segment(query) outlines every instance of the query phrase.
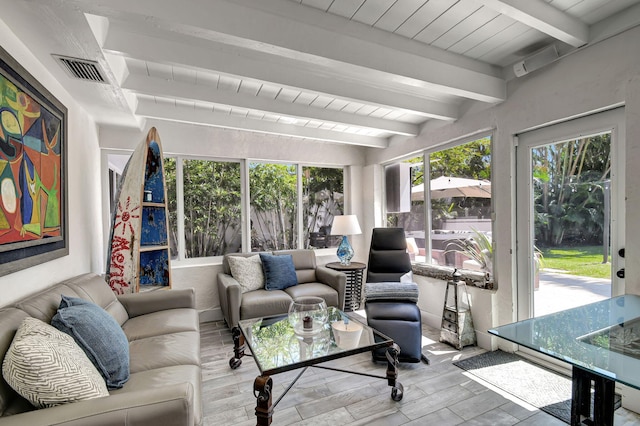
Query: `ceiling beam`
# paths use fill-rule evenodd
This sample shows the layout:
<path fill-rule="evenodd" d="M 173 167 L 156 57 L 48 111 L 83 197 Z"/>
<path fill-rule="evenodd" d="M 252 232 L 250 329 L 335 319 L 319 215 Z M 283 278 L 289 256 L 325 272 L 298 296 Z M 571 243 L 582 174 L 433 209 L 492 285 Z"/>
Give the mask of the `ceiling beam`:
<path fill-rule="evenodd" d="M 530 27 L 538 30 L 574 47 L 579 47 L 588 43 L 589 39 L 589 27 L 581 21 L 563 12 L 544 1 L 540 0 L 480 0 L 481 3 L 490 8 Z"/>
<path fill-rule="evenodd" d="M 194 40 L 190 43 L 131 33 L 115 24 L 111 24 L 102 48 L 108 52 L 142 60 L 212 71 L 225 74 L 269 82 L 295 89 L 316 92 L 338 98 L 383 107 L 397 108 L 429 118 L 444 120 L 456 120 L 459 116 L 457 106 L 372 85 L 363 80 L 351 80 L 319 72 L 317 66 L 302 66 L 294 61 L 282 59 L 276 61 L 254 57 L 245 57 L 242 50 L 231 50 L 209 43 L 202 47 L 202 41 Z"/>
<path fill-rule="evenodd" d="M 137 74 L 129 74 L 120 87 L 138 93 L 182 99 L 187 99 L 208 102 L 281 115 L 367 128 L 390 133 L 407 136 L 416 136 L 418 132 L 418 126 L 414 124 L 348 113 L 340 111 L 283 102 L 272 99 L 219 89 L 211 86 L 196 85 L 177 81 L 150 77 Z"/>
<path fill-rule="evenodd" d="M 286 124 L 229 115 L 222 113 L 211 112 L 199 109 L 192 109 L 185 107 L 175 107 L 170 105 L 158 104 L 150 100 L 140 99 L 135 113 L 144 117 L 203 125 L 272 134 L 346 144 L 378 148 L 385 148 L 389 145 L 386 139 L 369 136 L 353 134 L 323 129 L 310 128 L 291 124 Z"/>
<path fill-rule="evenodd" d="M 372 27 L 319 11 L 313 8 L 292 4 L 287 0 L 261 0 L 259 5 L 225 0 L 192 1 L 189 8 L 181 2 L 166 2 L 159 8 L 154 0 L 111 0 L 97 7 L 94 0 L 74 0 L 77 4 L 89 13 L 105 14 L 129 20 L 136 19 L 139 25 L 148 25 L 151 21 L 157 27 L 207 40 L 244 48 L 260 53 L 323 67 L 342 73 L 349 72 L 364 78 L 385 79 L 414 88 L 491 103 L 504 101 L 506 94 L 506 83 L 501 77 L 459 65 L 453 60 L 447 61 L 442 59 L 445 55 L 418 54 L 413 40 L 403 39 L 404 44 L 412 46 L 405 49 L 397 48 L 400 43 L 396 40 L 393 47 L 370 37 L 372 33 L 384 33 L 386 38 L 401 38 Z M 422 52 L 429 52 L 437 48 L 423 46 Z M 273 8 L 277 13 L 257 8 Z"/>

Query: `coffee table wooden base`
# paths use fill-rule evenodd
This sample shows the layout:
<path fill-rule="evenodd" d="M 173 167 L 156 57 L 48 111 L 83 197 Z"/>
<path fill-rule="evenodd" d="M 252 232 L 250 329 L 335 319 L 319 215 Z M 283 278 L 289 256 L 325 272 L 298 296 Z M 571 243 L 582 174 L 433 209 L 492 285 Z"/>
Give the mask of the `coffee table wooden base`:
<path fill-rule="evenodd" d="M 254 382 L 254 395 L 257 401 L 255 412 L 257 420 L 257 426 L 266 426 L 271 424 L 272 420 L 272 396 L 273 382 L 270 376 L 258 376 Z"/>
<path fill-rule="evenodd" d="M 234 343 L 234 355 L 229 361 L 229 366 L 233 369 L 237 369 L 242 363 L 241 359 L 244 355 L 245 345 L 245 339 L 239 327 L 232 327 L 232 335 Z"/>

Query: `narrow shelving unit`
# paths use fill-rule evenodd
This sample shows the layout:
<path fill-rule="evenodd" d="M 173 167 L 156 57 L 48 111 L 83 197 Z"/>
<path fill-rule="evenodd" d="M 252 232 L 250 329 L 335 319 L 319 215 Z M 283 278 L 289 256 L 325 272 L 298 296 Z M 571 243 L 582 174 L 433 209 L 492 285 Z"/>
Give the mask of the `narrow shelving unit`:
<path fill-rule="evenodd" d="M 170 253 L 166 185 L 164 174 L 162 147 L 157 130 L 152 128 L 143 142 L 137 147 L 126 166 L 118 190 L 116 208 L 113 213 L 110 245 L 107 261 L 107 279 L 112 290 L 118 294 L 132 293 L 167 288 L 171 287 Z"/>

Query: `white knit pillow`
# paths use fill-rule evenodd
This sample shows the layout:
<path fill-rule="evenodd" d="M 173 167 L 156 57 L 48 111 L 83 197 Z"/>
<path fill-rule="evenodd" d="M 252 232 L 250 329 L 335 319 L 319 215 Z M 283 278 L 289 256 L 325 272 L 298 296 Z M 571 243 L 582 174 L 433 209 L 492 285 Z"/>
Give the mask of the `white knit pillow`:
<path fill-rule="evenodd" d="M 2 373 L 5 380 L 14 390 L 38 408 L 43 408 L 93 398 L 108 396 L 105 380 L 72 337 L 35 318 L 28 317 L 23 320 L 16 333 L 2 364 Z"/>
<path fill-rule="evenodd" d="M 243 293 L 254 290 L 264 288 L 264 274 L 259 254 L 254 256 L 247 257 L 237 256 L 228 256 L 227 258 L 232 276 L 237 280 L 241 287 Z"/>

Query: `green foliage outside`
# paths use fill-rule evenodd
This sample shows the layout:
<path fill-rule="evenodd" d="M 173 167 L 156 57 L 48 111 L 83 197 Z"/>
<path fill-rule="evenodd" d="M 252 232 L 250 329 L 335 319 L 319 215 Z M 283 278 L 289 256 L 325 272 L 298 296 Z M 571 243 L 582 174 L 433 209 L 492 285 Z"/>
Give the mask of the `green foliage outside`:
<path fill-rule="evenodd" d="M 236 252 L 240 249 L 241 219 L 241 195 L 240 164 L 235 162 L 220 162 L 205 160 L 183 160 L 184 190 L 185 256 L 191 258 L 222 255 L 229 252 Z M 177 232 L 176 175 L 176 159 L 166 159 L 165 167 L 169 204 L 171 234 L 175 241 Z"/>
<path fill-rule="evenodd" d="M 602 244 L 605 228 L 610 224 L 605 222 L 604 213 L 605 197 L 608 191 L 611 168 L 610 141 L 610 133 L 544 146 L 532 150 L 534 188 L 536 245 L 546 247 L 556 247 L 569 244 L 574 245 L 583 245 Z"/>
<path fill-rule="evenodd" d="M 297 222 L 296 218 L 297 198 L 297 183 L 296 166 L 282 164 L 260 163 L 251 163 L 249 167 L 250 201 L 252 214 L 251 235 L 251 251 L 262 251 L 279 250 L 296 248 L 297 236 Z"/>
<path fill-rule="evenodd" d="M 544 257 L 544 268 L 561 271 L 568 274 L 598 278 L 611 279 L 611 264 L 607 263 L 603 264 L 603 250 L 602 246 L 581 246 L 579 247 L 570 247 L 546 248 L 541 250 Z"/>
<path fill-rule="evenodd" d="M 491 274 L 493 271 L 493 247 L 491 239 L 487 234 L 479 231 L 472 227 L 473 236 L 467 238 L 462 240 L 453 240 L 447 245 L 446 252 L 459 252 L 478 263 L 483 269 Z"/>
<path fill-rule="evenodd" d="M 319 234 L 323 231 L 328 234 L 334 217 L 344 213 L 344 173 L 343 168 L 304 167 L 302 175 L 303 179 L 303 217 L 305 221 L 304 233 L 305 248 L 312 248 L 314 242 L 311 236 Z M 325 237 L 324 247 L 330 247 L 337 246 L 339 238 Z"/>
<path fill-rule="evenodd" d="M 430 167 L 431 180 L 441 176 L 451 176 L 482 180 L 491 180 L 491 142 L 490 138 L 486 137 L 468 143 L 456 146 L 433 153 L 429 155 Z"/>
<path fill-rule="evenodd" d="M 217 256 L 241 250 L 241 168 L 239 162 L 231 162 L 204 160 L 183 160 L 183 177 L 185 248 L 187 258 Z M 251 163 L 249 173 L 251 217 L 251 235 L 252 251 L 289 249 L 297 247 L 297 177 L 296 166 L 283 164 Z M 343 212 L 343 168 L 304 167 L 303 172 L 303 201 L 305 224 L 305 241 L 308 241 L 310 233 L 322 226 L 331 224 L 333 217 Z M 172 251 L 172 257 L 176 258 L 177 227 L 176 158 L 166 158 L 164 162 L 169 210 L 169 217 Z"/>

